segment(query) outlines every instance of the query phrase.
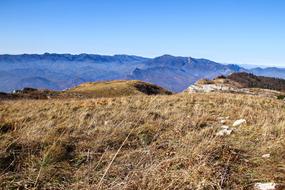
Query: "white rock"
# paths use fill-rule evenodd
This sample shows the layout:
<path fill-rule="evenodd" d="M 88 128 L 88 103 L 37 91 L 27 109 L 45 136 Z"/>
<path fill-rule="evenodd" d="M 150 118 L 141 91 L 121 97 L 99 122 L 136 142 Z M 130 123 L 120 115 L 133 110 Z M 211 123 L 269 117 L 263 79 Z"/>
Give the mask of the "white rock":
<path fill-rule="evenodd" d="M 262 154 L 262 158 L 268 158 L 272 155 L 268 154 L 264 154 L 263 156 Z"/>
<path fill-rule="evenodd" d="M 231 129 L 223 129 L 219 131 L 216 133 L 216 136 L 227 136 L 231 134 L 233 130 Z"/>
<path fill-rule="evenodd" d="M 224 129 L 229 129 L 229 126 L 225 125 L 222 125 L 221 128 Z"/>
<path fill-rule="evenodd" d="M 229 116 L 221 116 L 216 119 L 220 120 L 225 120 L 229 119 Z"/>
<path fill-rule="evenodd" d="M 270 183 L 272 182 L 268 183 L 256 183 L 254 187 L 255 187 L 256 190 L 275 190 L 277 185 L 276 183 Z"/>
<path fill-rule="evenodd" d="M 240 125 L 246 124 L 246 120 L 244 119 L 238 119 L 240 120 L 236 120 L 233 124 L 232 126 L 235 127 L 242 126 Z"/>
<path fill-rule="evenodd" d="M 219 121 L 223 124 L 224 124 L 228 121 L 224 120 Z"/>

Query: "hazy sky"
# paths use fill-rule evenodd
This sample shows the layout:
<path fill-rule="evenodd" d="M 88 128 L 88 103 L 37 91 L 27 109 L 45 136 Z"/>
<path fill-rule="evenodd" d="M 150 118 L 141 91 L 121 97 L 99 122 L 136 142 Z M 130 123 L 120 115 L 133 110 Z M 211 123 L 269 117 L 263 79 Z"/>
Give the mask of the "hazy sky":
<path fill-rule="evenodd" d="M 47 52 L 56 53 L 67 53 L 122 54 L 132 54 L 151 57 L 167 54 L 207 58 L 219 62 L 232 63 L 285 66 L 285 0 L 279 0 L 0 0 L 0 54 L 41 53 Z"/>

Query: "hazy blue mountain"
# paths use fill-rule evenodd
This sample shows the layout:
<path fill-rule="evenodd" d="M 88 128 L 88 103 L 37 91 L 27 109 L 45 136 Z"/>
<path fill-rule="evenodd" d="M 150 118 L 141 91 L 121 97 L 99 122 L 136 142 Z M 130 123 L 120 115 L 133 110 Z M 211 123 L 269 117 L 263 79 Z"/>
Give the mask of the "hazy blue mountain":
<path fill-rule="evenodd" d="M 268 66 L 260 65 L 246 64 L 238 64 L 239 66 L 244 68 L 247 69 L 252 69 L 260 67 L 261 68 L 265 68 Z"/>
<path fill-rule="evenodd" d="M 48 88 L 56 90 L 62 90 L 79 84 L 83 82 L 119 79 L 123 79 L 136 68 L 142 68 L 144 61 L 149 60 L 146 58 L 135 56 L 121 55 L 107 56 L 88 54 L 73 55 L 69 54 L 46 54 L 48 53 L 40 55 L 36 54 L 10 55 L 0 55 L 0 91 L 8 92 L 22 87 L 28 84 L 28 87 L 43 88 Z"/>
<path fill-rule="evenodd" d="M 197 59 L 189 57 L 177 57 L 169 55 L 165 55 L 151 59 L 137 56 L 124 55 L 104 56 L 106 55 L 84 54 L 75 55 L 69 54 L 51 54 L 48 53 L 44 54 L 1 55 L 0 56 L 0 91 L 8 92 L 17 89 L 25 87 L 46 88 L 57 90 L 61 90 L 72 87 L 84 82 L 123 79 L 137 79 L 156 84 L 173 91 L 178 92 L 183 90 L 196 81 L 203 78 L 211 79 L 219 75 L 227 75 L 236 72 L 251 72 L 257 75 L 285 78 L 285 69 L 275 68 L 263 68 L 245 69 L 235 64 L 227 65 L 218 63 L 205 59 Z"/>
<path fill-rule="evenodd" d="M 173 91 L 176 92 L 182 91 L 198 80 L 204 78 L 211 79 L 220 75 L 227 75 L 236 72 L 244 71 L 246 70 L 236 65 L 225 65 L 221 64 L 205 59 L 196 59 L 188 57 L 176 57 L 168 55 L 163 56 L 159 57 L 146 61 L 147 69 L 135 69 L 132 74 L 127 77 L 130 79 L 137 79 L 156 84 Z"/>
<path fill-rule="evenodd" d="M 284 78 L 285 80 L 285 68 L 270 67 L 266 68 L 262 68 L 258 67 L 259 68 L 250 69 L 249 71 L 256 75 L 262 76 L 273 77 Z"/>
<path fill-rule="evenodd" d="M 48 80 L 48 79 L 40 77 L 29 77 L 31 78 L 26 78 L 22 79 L 17 83 L 16 88 L 17 89 L 21 89 L 26 87 L 30 87 L 31 86 L 35 88 L 39 88 L 54 89 L 59 89 L 59 86 L 54 82 Z"/>

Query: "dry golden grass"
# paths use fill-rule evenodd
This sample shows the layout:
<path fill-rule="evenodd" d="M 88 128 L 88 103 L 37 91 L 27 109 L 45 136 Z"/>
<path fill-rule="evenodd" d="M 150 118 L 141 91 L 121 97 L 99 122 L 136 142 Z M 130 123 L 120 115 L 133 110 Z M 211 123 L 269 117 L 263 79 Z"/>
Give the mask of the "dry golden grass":
<path fill-rule="evenodd" d="M 62 93 L 63 96 L 72 97 L 72 96 L 77 97 L 89 98 L 108 97 L 130 96 L 131 95 L 141 95 L 148 94 L 146 95 L 163 94 L 171 94 L 171 92 L 164 89 L 158 86 L 148 83 L 136 80 L 113 80 L 115 81 L 93 82 L 85 83 L 81 84 Z"/>
<path fill-rule="evenodd" d="M 275 182 L 284 183 L 285 179 L 285 106 L 283 101 L 274 99 L 245 95 L 210 93 L 208 94 L 180 94 L 169 96 L 134 96 L 114 98 L 105 98 L 81 100 L 28 100 L 6 101 L 0 102 L 0 183 L 2 189 L 154 189 L 252 189 L 252 185 L 256 182 Z M 216 138 L 215 133 L 219 130 L 221 125 L 219 117 L 230 116 L 226 124 L 231 125 L 236 119 L 245 118 L 248 125 L 239 127 L 229 136 Z M 271 153 L 271 158 L 262 158 L 262 154 Z"/>

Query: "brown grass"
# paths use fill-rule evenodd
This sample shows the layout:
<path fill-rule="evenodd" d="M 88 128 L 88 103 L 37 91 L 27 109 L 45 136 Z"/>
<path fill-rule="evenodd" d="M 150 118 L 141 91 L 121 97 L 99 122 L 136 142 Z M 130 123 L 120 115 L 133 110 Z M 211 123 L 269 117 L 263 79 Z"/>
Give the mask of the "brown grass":
<path fill-rule="evenodd" d="M 27 100 L 5 101 L 0 102 L 0 184 L 2 189 L 154 189 L 252 189 L 252 185 L 256 182 L 275 182 L 284 183 L 285 179 L 285 106 L 283 101 L 255 96 L 211 93 L 209 94 L 184 94 L 168 96 L 136 96 L 79 100 L 72 99 L 66 100 Z M 247 119 L 247 125 L 237 128 L 232 135 L 225 137 L 216 137 L 215 134 L 221 126 L 219 117 L 230 116 L 226 124 L 231 125 L 234 120 L 242 118 Z M 271 153 L 271 158 L 261 158 L 265 153 Z"/>

